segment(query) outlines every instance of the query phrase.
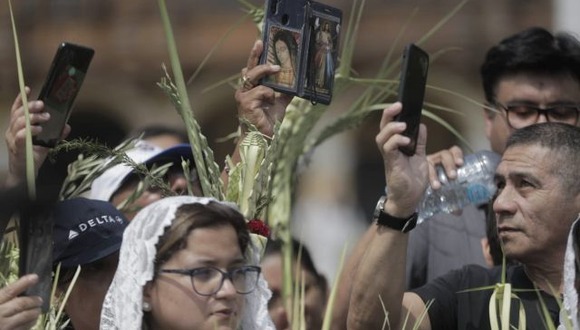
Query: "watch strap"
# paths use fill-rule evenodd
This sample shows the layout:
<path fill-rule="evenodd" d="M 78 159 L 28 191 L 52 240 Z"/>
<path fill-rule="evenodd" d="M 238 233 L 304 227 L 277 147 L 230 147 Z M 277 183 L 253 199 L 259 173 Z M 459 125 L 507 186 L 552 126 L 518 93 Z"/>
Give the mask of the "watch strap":
<path fill-rule="evenodd" d="M 381 196 L 377 203 L 373 216 L 374 220 L 376 221 L 377 225 L 385 226 L 405 233 L 411 230 L 416 226 L 418 218 L 418 213 L 416 212 L 410 216 L 405 218 L 399 218 L 392 216 L 384 211 L 384 204 L 386 201 L 387 196 Z"/>
<path fill-rule="evenodd" d="M 414 212 L 411 216 L 403 218 L 399 218 L 392 216 L 381 209 L 378 216 L 376 219 L 377 226 L 378 225 L 384 226 L 406 233 L 413 229 L 416 226 L 418 218 L 418 213 Z"/>

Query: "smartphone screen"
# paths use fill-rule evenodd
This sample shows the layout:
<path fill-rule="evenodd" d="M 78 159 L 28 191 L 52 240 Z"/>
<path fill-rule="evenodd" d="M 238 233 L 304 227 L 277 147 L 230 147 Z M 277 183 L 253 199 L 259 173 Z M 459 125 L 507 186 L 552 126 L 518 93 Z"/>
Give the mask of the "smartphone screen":
<path fill-rule="evenodd" d="M 410 44 L 406 46 L 403 54 L 401 75 L 399 85 L 398 99 L 402 104 L 402 112 L 394 119 L 398 121 L 406 122 L 407 126 L 403 134 L 411 139 L 411 143 L 405 147 L 400 148 L 401 152 L 410 156 L 414 155 L 416 147 L 423 104 L 427 76 L 429 64 L 429 54 L 414 44 Z"/>
<path fill-rule="evenodd" d="M 42 145 L 48 147 L 54 147 L 59 140 L 65 125 L 69 117 L 75 99 L 83 82 L 88 68 L 94 54 L 94 50 L 83 46 L 76 45 L 69 43 L 62 43 L 59 47 L 51 65 L 49 73 L 42 88 L 38 99 L 43 101 L 45 105 L 45 111 L 49 112 L 51 116 L 50 120 L 42 125 L 42 132 L 33 139 L 33 144 Z"/>

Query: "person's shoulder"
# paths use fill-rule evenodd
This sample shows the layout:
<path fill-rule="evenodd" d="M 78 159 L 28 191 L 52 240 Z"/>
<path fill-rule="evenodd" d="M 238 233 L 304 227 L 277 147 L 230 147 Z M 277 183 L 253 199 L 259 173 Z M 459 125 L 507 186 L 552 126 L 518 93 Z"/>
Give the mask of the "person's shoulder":
<path fill-rule="evenodd" d="M 482 279 L 489 282 L 494 283 L 500 283 L 502 278 L 502 274 L 505 272 L 506 276 L 506 281 L 509 282 L 515 281 L 518 282 L 522 282 L 528 280 L 522 265 L 516 264 L 506 265 L 505 270 L 502 266 L 488 267 L 483 266 L 474 264 L 463 266 L 460 270 L 461 274 L 465 277 L 469 277 L 475 279 Z"/>
<path fill-rule="evenodd" d="M 502 267 L 493 267 L 491 268 L 475 264 L 470 264 L 462 267 L 461 269 L 457 270 L 461 275 L 460 276 L 465 279 L 469 282 L 497 283 L 501 281 Z"/>

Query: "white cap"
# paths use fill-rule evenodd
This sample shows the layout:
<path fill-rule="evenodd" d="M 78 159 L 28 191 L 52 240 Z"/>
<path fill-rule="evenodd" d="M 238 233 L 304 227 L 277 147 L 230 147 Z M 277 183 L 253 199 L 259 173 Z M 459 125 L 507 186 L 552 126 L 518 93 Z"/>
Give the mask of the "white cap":
<path fill-rule="evenodd" d="M 126 155 L 138 164 L 150 165 L 156 162 L 160 162 L 164 163 L 173 162 L 181 163 L 181 159 L 190 160 L 190 167 L 194 167 L 192 151 L 190 144 L 179 144 L 168 149 L 164 149 L 142 140 L 139 140 L 133 149 L 126 151 Z M 122 184 L 129 175 L 133 172 L 133 168 L 125 163 L 120 163 L 108 169 L 100 176 L 95 179 L 92 183 L 88 198 L 97 200 L 110 201 L 112 196 Z"/>

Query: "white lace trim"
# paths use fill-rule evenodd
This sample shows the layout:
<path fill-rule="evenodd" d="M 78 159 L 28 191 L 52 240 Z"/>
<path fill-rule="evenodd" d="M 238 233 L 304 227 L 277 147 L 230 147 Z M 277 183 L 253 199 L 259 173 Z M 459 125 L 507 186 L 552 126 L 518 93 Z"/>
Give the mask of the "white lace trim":
<path fill-rule="evenodd" d="M 134 330 L 142 329 L 142 321 L 143 315 L 142 306 L 143 286 L 154 277 L 154 261 L 156 253 L 156 245 L 165 228 L 171 224 L 179 205 L 194 203 L 207 204 L 212 201 L 232 206 L 237 209 L 236 204 L 220 202 L 212 198 L 187 196 L 165 198 L 146 207 L 137 214 L 125 231 L 120 252 L 118 268 L 105 298 L 101 315 L 100 329 L 105 330 L 113 329 Z M 258 289 L 246 296 L 246 305 L 245 312 L 242 318 L 242 329 L 275 329 L 267 310 L 267 302 L 271 295 L 264 278 L 260 276 Z M 252 243 L 248 248 L 251 254 L 250 263 L 259 264 L 259 247 L 254 244 L 252 238 Z"/>
<path fill-rule="evenodd" d="M 568 238 L 564 264 L 564 295 L 563 308 L 560 312 L 560 325 L 558 326 L 558 330 L 572 330 L 567 327 L 567 324 L 572 324 L 572 329 L 577 330 L 579 329 L 578 315 L 578 294 L 575 285 L 576 278 L 575 259 L 574 245 L 580 243 L 580 242 L 574 242 L 574 237 L 573 233 L 576 226 L 580 225 L 579 218 L 580 220 L 580 214 L 572 226 Z M 567 318 L 569 322 L 564 322 Z"/>

